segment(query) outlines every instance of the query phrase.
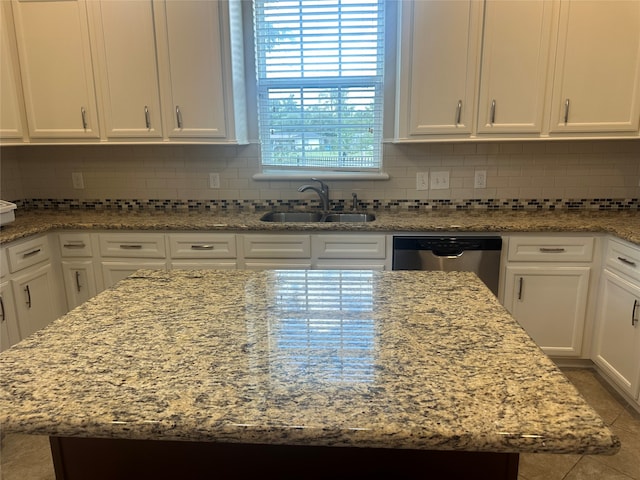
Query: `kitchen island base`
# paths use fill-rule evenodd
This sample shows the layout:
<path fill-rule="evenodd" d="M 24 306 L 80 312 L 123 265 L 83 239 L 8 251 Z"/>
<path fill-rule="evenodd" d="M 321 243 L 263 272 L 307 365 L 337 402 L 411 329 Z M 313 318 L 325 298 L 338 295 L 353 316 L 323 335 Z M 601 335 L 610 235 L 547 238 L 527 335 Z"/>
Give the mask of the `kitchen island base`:
<path fill-rule="evenodd" d="M 53 460 L 57 480 L 146 479 L 186 479 L 219 478 L 224 479 L 263 478 L 294 479 L 361 478 L 381 478 L 517 479 L 519 454 L 515 453 L 492 453 L 341 447 L 289 446 L 279 445 L 135 440 L 88 438 L 50 437 Z"/>

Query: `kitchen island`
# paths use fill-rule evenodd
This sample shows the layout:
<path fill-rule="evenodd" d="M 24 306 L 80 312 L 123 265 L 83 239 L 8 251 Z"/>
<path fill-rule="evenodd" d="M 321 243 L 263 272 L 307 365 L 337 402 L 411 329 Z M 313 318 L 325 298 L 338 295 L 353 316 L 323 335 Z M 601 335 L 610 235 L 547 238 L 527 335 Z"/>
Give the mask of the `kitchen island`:
<path fill-rule="evenodd" d="M 614 454 L 620 443 L 570 383 L 472 273 L 340 271 L 138 271 L 137 272 L 0 355 L 0 424 L 4 431 L 50 435 L 57 478 L 194 478 L 206 471 L 224 478 L 255 475 L 302 478 L 357 477 L 372 473 L 411 477 L 435 472 L 457 478 L 516 478 L 519 452 Z"/>

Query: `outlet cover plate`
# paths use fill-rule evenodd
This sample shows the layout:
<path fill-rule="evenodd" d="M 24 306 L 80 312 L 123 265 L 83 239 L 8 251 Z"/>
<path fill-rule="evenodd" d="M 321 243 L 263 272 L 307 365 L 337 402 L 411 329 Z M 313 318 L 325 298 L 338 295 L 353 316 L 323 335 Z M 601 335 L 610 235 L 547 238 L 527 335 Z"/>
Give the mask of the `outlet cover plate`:
<path fill-rule="evenodd" d="M 427 172 L 418 172 L 416 175 L 416 190 L 428 190 L 429 186 L 429 173 Z"/>
<path fill-rule="evenodd" d="M 209 187 L 212 189 L 219 189 L 220 187 L 220 178 L 218 173 L 209 173 Z"/>
<path fill-rule="evenodd" d="M 85 189 L 83 175 L 81 172 L 73 172 L 72 175 L 72 180 L 73 188 L 76 189 Z"/>

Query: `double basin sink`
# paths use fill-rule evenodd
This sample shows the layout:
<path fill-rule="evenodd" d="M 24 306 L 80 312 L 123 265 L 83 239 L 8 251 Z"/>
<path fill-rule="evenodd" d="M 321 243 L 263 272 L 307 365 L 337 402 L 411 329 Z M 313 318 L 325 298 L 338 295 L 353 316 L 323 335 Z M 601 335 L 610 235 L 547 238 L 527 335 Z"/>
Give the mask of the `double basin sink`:
<path fill-rule="evenodd" d="M 346 223 L 371 222 L 375 220 L 375 215 L 368 213 L 331 213 L 309 212 L 268 212 L 260 218 L 261 221 L 270 222 L 278 222 L 283 223 L 287 222 L 306 223 L 341 222 Z"/>

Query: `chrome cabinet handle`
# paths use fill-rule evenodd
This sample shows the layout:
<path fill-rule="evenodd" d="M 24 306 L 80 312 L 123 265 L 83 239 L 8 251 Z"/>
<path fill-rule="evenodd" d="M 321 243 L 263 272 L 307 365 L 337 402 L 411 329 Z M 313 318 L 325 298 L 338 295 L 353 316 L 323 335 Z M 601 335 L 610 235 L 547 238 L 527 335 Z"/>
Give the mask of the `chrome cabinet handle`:
<path fill-rule="evenodd" d="M 639 321 L 637 317 L 636 316 L 636 311 L 638 306 L 640 306 L 640 302 L 636 299 L 635 298 L 632 311 L 631 322 L 632 326 L 635 326 L 638 322 Z"/>
<path fill-rule="evenodd" d="M 543 253 L 561 253 L 565 252 L 565 248 L 559 247 L 541 247 L 540 246 L 539 251 Z"/>
<path fill-rule="evenodd" d="M 565 108 L 564 123 L 566 124 L 568 123 L 569 111 L 570 104 L 570 100 L 567 98 L 565 101 Z"/>
<path fill-rule="evenodd" d="M 142 249 L 142 245 L 138 244 L 122 244 L 118 246 L 120 247 L 118 248 L 125 249 Z"/>
<path fill-rule="evenodd" d="M 182 116 L 181 111 L 179 106 L 176 106 L 176 116 L 177 124 L 178 128 L 182 128 L 183 124 L 182 120 Z"/>
<path fill-rule="evenodd" d="M 519 280 L 519 281 L 518 300 L 522 300 L 523 282 L 523 277 L 520 277 Z"/>
<path fill-rule="evenodd" d="M 77 290 L 77 292 L 81 292 L 80 276 L 80 272 L 76 270 L 75 275 Z"/>
<path fill-rule="evenodd" d="M 196 250 L 212 250 L 214 249 L 214 245 L 207 244 L 205 245 L 191 245 L 191 249 Z"/>
<path fill-rule="evenodd" d="M 25 253 L 21 256 L 24 258 L 27 258 L 32 256 L 40 252 L 42 250 L 40 249 L 35 249 L 35 250 Z"/>
<path fill-rule="evenodd" d="M 32 305 L 30 292 L 29 285 L 26 285 L 26 287 L 24 289 L 27 295 L 27 299 L 26 303 L 28 308 L 31 308 Z"/>
<path fill-rule="evenodd" d="M 0 295 L 0 313 L 2 317 L 0 321 L 3 322 L 6 320 L 6 317 L 4 303 L 3 299 Z"/>
<path fill-rule="evenodd" d="M 87 246 L 86 245 L 83 241 L 79 241 L 75 242 L 74 241 L 70 241 L 70 242 L 63 245 L 63 248 L 67 248 L 71 249 L 78 248 L 84 248 Z"/>
<path fill-rule="evenodd" d="M 86 109 L 83 107 L 81 107 L 81 114 L 83 129 L 85 129 L 86 131 L 88 124 L 87 125 L 86 113 Z"/>
<path fill-rule="evenodd" d="M 623 257 L 617 257 L 619 261 L 620 261 L 623 263 L 632 267 L 636 267 L 638 265 L 633 261 L 629 260 Z"/>
<path fill-rule="evenodd" d="M 491 104 L 490 121 L 490 123 L 493 125 L 495 123 L 495 119 L 496 103 L 495 99 L 493 99 Z"/>
<path fill-rule="evenodd" d="M 461 120 L 462 100 L 459 100 L 457 104 L 456 115 L 456 125 L 459 125 L 461 121 Z"/>
<path fill-rule="evenodd" d="M 151 124 L 150 115 L 149 111 L 148 106 L 145 105 L 144 109 L 145 119 L 146 128 L 149 129 L 151 128 Z"/>

